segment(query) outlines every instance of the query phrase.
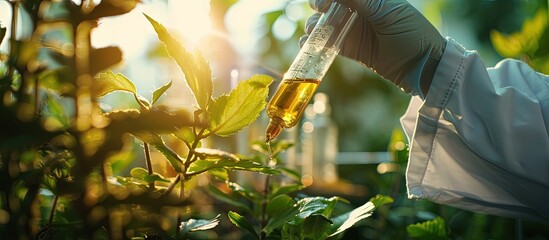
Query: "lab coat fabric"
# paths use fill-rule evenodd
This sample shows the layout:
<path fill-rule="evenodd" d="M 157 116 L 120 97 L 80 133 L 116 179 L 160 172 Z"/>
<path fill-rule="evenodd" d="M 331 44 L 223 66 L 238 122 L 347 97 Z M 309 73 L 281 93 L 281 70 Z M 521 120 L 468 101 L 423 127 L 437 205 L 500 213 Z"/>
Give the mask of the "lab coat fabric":
<path fill-rule="evenodd" d="M 425 198 L 438 203 L 481 213 L 549 223 L 549 76 L 538 73 L 523 62 L 510 59 L 503 60 L 492 68 L 486 68 L 477 52 L 467 50 L 448 37 L 447 46 L 435 73 L 430 89 L 424 100 L 416 96 L 412 98 L 408 109 L 401 122 L 410 143 L 410 155 L 406 174 L 408 194 L 409 198 Z"/>

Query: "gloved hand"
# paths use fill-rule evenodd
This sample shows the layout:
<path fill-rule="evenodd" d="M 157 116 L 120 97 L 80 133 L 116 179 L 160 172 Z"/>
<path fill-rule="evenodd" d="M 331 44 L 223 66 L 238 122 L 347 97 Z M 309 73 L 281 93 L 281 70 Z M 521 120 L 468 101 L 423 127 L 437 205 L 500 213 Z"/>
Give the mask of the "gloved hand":
<path fill-rule="evenodd" d="M 426 95 L 446 44 L 446 40 L 442 37 L 434 26 L 416 9 L 405 0 L 337 0 L 341 3 L 358 11 L 359 17 L 346 37 L 339 54 L 355 60 L 371 68 L 383 77 L 395 83 L 405 91 L 414 95 L 418 95 L 422 97 Z M 316 11 L 325 12 L 333 0 L 308 0 L 309 5 Z M 319 18 L 321 13 L 316 13 L 307 20 L 306 29 L 307 34 L 310 34 Z M 302 44 L 308 35 L 301 38 Z"/>

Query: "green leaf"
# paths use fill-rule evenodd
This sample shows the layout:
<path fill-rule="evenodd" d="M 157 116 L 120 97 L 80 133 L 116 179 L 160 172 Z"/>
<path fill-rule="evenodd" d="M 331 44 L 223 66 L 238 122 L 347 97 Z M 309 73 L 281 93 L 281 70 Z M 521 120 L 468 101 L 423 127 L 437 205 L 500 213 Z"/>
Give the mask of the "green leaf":
<path fill-rule="evenodd" d="M 254 238 L 256 239 L 260 239 L 258 234 L 250 223 L 242 216 L 235 212 L 231 211 L 228 214 L 229 219 L 233 224 L 242 229 L 246 230 L 251 233 Z"/>
<path fill-rule="evenodd" d="M 295 217 L 293 221 L 294 222 L 302 220 L 314 214 L 321 214 L 327 217 L 329 217 L 336 203 L 339 199 L 339 197 L 323 198 L 325 197 L 308 197 L 310 198 L 305 198 L 298 201 L 297 205 L 299 209 L 299 213 Z"/>
<path fill-rule="evenodd" d="M 102 97 L 106 95 L 115 91 L 124 91 L 132 93 L 134 97 L 138 103 L 142 108 L 146 109 L 150 108 L 151 104 L 143 97 L 138 94 L 135 86 L 130 80 L 120 73 L 116 74 L 109 70 L 109 71 L 98 74 L 93 84 L 91 93 L 93 97 L 98 98 Z"/>
<path fill-rule="evenodd" d="M 328 231 L 332 222 L 329 218 L 321 214 L 313 214 L 305 219 L 302 225 L 301 236 L 304 239 L 325 239 L 328 235 Z"/>
<path fill-rule="evenodd" d="M 270 167 L 261 165 L 261 164 L 247 160 L 241 160 L 237 162 L 233 162 L 225 161 L 223 164 L 224 168 L 228 170 L 242 170 L 246 171 L 259 172 L 261 173 L 274 175 L 280 173 L 280 171 Z"/>
<path fill-rule="evenodd" d="M 371 202 L 367 202 L 367 203 L 353 210 L 352 211 L 336 217 L 333 220 L 334 224 L 332 227 L 332 232 L 333 232 L 330 236 L 336 235 L 346 230 L 351 227 L 359 221 L 368 217 L 370 217 L 375 209 L 375 205 Z"/>
<path fill-rule="evenodd" d="M 393 203 L 394 201 L 394 199 L 392 197 L 378 194 L 374 197 L 373 197 L 368 201 L 372 202 L 376 209 L 384 205 Z"/>
<path fill-rule="evenodd" d="M 187 83 L 193 93 L 198 104 L 201 109 L 207 109 L 213 92 L 213 83 L 211 73 L 211 69 L 208 62 L 204 58 L 201 52 L 197 49 L 193 52 L 187 51 L 183 45 L 175 38 L 170 34 L 168 32 L 164 26 L 145 14 L 144 14 L 155 30 L 160 40 L 164 43 L 169 54 L 174 59 L 181 69 L 184 74 Z"/>
<path fill-rule="evenodd" d="M 220 136 L 228 136 L 236 133 L 256 120 L 260 113 L 264 108 L 266 104 L 266 99 L 268 95 L 268 88 L 273 80 L 271 77 L 264 75 L 253 75 L 250 79 L 242 81 L 227 95 L 223 95 L 212 101 L 208 110 L 210 117 L 211 124 L 210 131 Z"/>
<path fill-rule="evenodd" d="M 262 195 L 252 189 L 247 189 L 236 183 L 232 182 L 227 182 L 227 186 L 233 191 L 239 194 L 247 199 L 254 201 L 260 200 L 262 199 Z"/>
<path fill-rule="evenodd" d="M 252 141 L 251 148 L 256 151 L 257 151 L 266 155 L 268 155 L 272 153 L 273 157 L 275 157 L 280 153 L 294 146 L 294 142 L 286 140 L 277 140 L 271 141 L 270 146 L 271 144 L 271 149 L 270 151 L 265 141 L 258 140 L 253 142 Z"/>
<path fill-rule="evenodd" d="M 135 167 L 130 171 L 130 175 L 135 178 L 139 179 L 143 179 L 144 178 L 148 175 L 149 175 L 147 170 L 143 168 L 139 167 Z"/>
<path fill-rule="evenodd" d="M 214 162 L 212 161 L 203 161 L 205 160 L 195 162 L 191 165 L 187 174 L 195 174 L 200 171 L 211 171 L 215 169 L 236 170 L 247 171 L 258 172 L 266 174 L 277 174 L 281 173 L 278 170 L 265 166 L 258 164 L 258 163 L 247 160 L 234 161 L 229 159 L 222 159 Z"/>
<path fill-rule="evenodd" d="M 231 153 L 217 149 L 203 148 L 197 148 L 193 151 L 202 159 L 225 159 L 235 161 L 239 161 L 240 159 L 235 155 Z"/>
<path fill-rule="evenodd" d="M 184 235 L 189 232 L 198 231 L 202 231 L 211 229 L 215 227 L 219 224 L 220 220 L 220 215 L 218 215 L 213 219 L 209 220 L 199 219 L 190 219 L 186 221 L 181 223 L 180 228 L 180 232 L 183 236 Z"/>
<path fill-rule="evenodd" d="M 172 83 L 171 79 L 168 83 L 155 90 L 153 93 L 152 104 L 156 103 L 161 96 L 171 87 Z"/>
<path fill-rule="evenodd" d="M 165 178 L 157 173 L 149 174 L 147 170 L 143 168 L 139 167 L 135 167 L 137 168 L 133 168 L 130 172 L 130 175 L 135 178 L 138 179 L 145 181 L 148 183 L 151 183 L 156 181 L 167 182 L 171 182 Z"/>
<path fill-rule="evenodd" d="M 289 240 L 300 240 L 304 239 L 301 237 L 301 230 L 302 230 L 300 225 L 294 224 L 285 223 L 282 228 L 282 239 Z"/>
<path fill-rule="evenodd" d="M 420 239 L 431 240 L 438 240 L 449 239 L 448 234 L 446 228 L 444 219 L 440 217 L 436 217 L 435 219 L 427 221 L 420 223 L 412 224 L 407 227 L 407 231 L 410 236 L 414 238 Z"/>
<path fill-rule="evenodd" d="M 284 173 L 288 176 L 292 178 L 294 180 L 300 182 L 302 178 L 301 174 L 297 171 L 296 170 L 284 167 L 277 167 L 277 169 Z"/>
<path fill-rule="evenodd" d="M 102 97 L 112 92 L 117 91 L 126 91 L 131 93 L 137 96 L 136 88 L 134 84 L 130 80 L 120 73 L 116 74 L 109 70 L 109 71 L 101 73 L 95 78 L 95 82 L 92 89 L 92 93 L 94 97 Z"/>
<path fill-rule="evenodd" d="M 296 205 L 292 205 L 278 214 L 271 216 L 267 224 L 264 228 L 263 231 L 264 231 L 268 234 L 275 230 L 275 229 L 279 229 L 281 226 L 285 226 L 285 223 L 295 217 L 295 216 L 298 212 L 298 209 Z"/>
<path fill-rule="evenodd" d="M 540 40 L 543 33 L 548 25 L 547 10 L 541 8 L 532 19 L 528 19 L 524 22 L 520 31 L 507 35 L 504 34 L 495 30 L 490 32 L 490 38 L 495 49 L 502 57 L 519 58 L 523 55 L 526 55 L 532 57 L 538 49 L 540 44 L 539 40 Z"/>
<path fill-rule="evenodd" d="M 178 128 L 177 131 L 173 132 L 173 135 L 179 139 L 190 145 L 196 140 L 195 135 L 192 128 L 190 127 L 181 127 L 183 128 Z M 200 147 L 200 143 L 199 146 L 197 147 Z"/>
<path fill-rule="evenodd" d="M 209 185 L 208 190 L 209 194 L 216 199 L 231 205 L 239 208 L 248 212 L 252 212 L 251 208 L 243 203 L 244 202 L 240 201 L 234 197 L 220 190 L 216 187 L 212 185 Z"/>
<path fill-rule="evenodd" d="M 266 211 L 267 211 L 268 216 L 273 217 L 281 214 L 287 209 L 293 207 L 296 202 L 289 196 L 285 194 L 284 194 L 273 197 L 269 202 L 268 202 Z"/>
<path fill-rule="evenodd" d="M 112 169 L 113 175 L 120 175 L 133 161 L 136 158 L 135 153 L 133 150 L 133 145 L 130 145 L 130 147 L 126 148 L 119 152 L 109 156 L 106 161 L 106 162 L 110 163 L 110 165 Z"/>

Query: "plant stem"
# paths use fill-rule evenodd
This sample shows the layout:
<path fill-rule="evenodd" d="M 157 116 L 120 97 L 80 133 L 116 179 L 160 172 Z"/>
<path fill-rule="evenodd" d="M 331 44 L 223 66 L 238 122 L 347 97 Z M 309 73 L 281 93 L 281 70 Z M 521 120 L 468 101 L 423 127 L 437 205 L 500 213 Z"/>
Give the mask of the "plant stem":
<path fill-rule="evenodd" d="M 178 213 L 176 229 L 176 237 L 179 237 L 179 233 L 181 229 L 181 222 L 182 220 L 181 215 L 182 214 Z M 184 195 L 184 183 L 185 177 L 183 176 L 181 177 L 180 178 L 180 185 L 181 183 L 179 197 L 181 199 L 183 199 Z M 178 174 L 181 176 L 183 173 Z"/>
<path fill-rule="evenodd" d="M 266 210 L 268 202 L 268 198 L 270 187 L 269 189 L 270 183 L 270 175 L 267 175 L 265 180 L 264 193 L 264 197 L 261 208 L 261 216 L 260 239 L 264 238 L 263 237 L 263 233 L 262 232 L 265 226 L 267 221 L 266 216 Z"/>
<path fill-rule="evenodd" d="M 34 82 L 34 110 L 35 117 L 38 117 L 39 113 L 39 84 L 38 77 L 35 77 Z"/>
<path fill-rule="evenodd" d="M 146 162 L 146 164 L 149 176 L 150 175 L 154 174 L 153 173 L 152 163 L 150 155 L 150 149 L 148 143 L 145 143 L 144 141 L 144 150 Z M 150 182 L 149 185 L 149 187 L 152 191 L 155 187 L 155 186 L 154 182 Z"/>
<path fill-rule="evenodd" d="M 100 170 L 101 178 L 103 185 L 103 189 L 105 192 L 106 194 L 108 191 L 108 181 L 107 174 L 105 166 L 105 163 L 103 163 L 102 165 L 101 163 Z"/>
<path fill-rule="evenodd" d="M 163 195 L 167 195 L 172 192 L 175 186 L 179 181 L 181 179 L 180 174 L 178 174 L 175 179 L 169 186 L 163 194 Z"/>
<path fill-rule="evenodd" d="M 49 220 L 48 225 L 52 225 L 53 221 L 56 208 L 56 206 L 58 203 L 59 196 L 57 195 L 55 195 L 53 201 L 49 216 Z"/>
<path fill-rule="evenodd" d="M 16 56 L 15 50 L 15 46 L 14 46 L 16 39 L 17 26 L 18 18 L 18 2 L 12 2 L 8 2 L 11 3 L 12 7 L 12 20 L 11 24 L 10 49 L 10 58 Z M 13 64 L 9 64 L 8 74 L 7 76 L 9 80 L 12 80 L 15 68 L 14 64 L 16 63 L 16 59 L 15 61 L 11 61 L 12 63 Z"/>

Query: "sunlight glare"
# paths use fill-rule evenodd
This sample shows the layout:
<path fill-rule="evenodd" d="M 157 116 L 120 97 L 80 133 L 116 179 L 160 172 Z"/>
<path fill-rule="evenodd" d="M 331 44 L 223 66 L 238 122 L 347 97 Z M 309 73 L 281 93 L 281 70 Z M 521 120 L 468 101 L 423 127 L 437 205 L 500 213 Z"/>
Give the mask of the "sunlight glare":
<path fill-rule="evenodd" d="M 168 6 L 170 17 L 170 28 L 176 30 L 183 37 L 187 40 L 191 41 L 192 44 L 197 44 L 205 36 L 212 32 L 212 23 L 210 17 L 210 0 L 178 0 L 176 1 L 169 1 L 169 6 Z"/>
<path fill-rule="evenodd" d="M 231 42 L 233 43 L 237 51 L 244 56 L 252 56 L 257 53 L 257 45 L 260 38 L 265 35 L 268 29 L 264 28 L 265 23 L 261 16 L 261 15 L 277 9 L 281 9 L 284 5 L 284 1 L 268 1 L 246 0 L 241 0 L 234 4 L 228 11 L 225 17 L 225 21 Z"/>

